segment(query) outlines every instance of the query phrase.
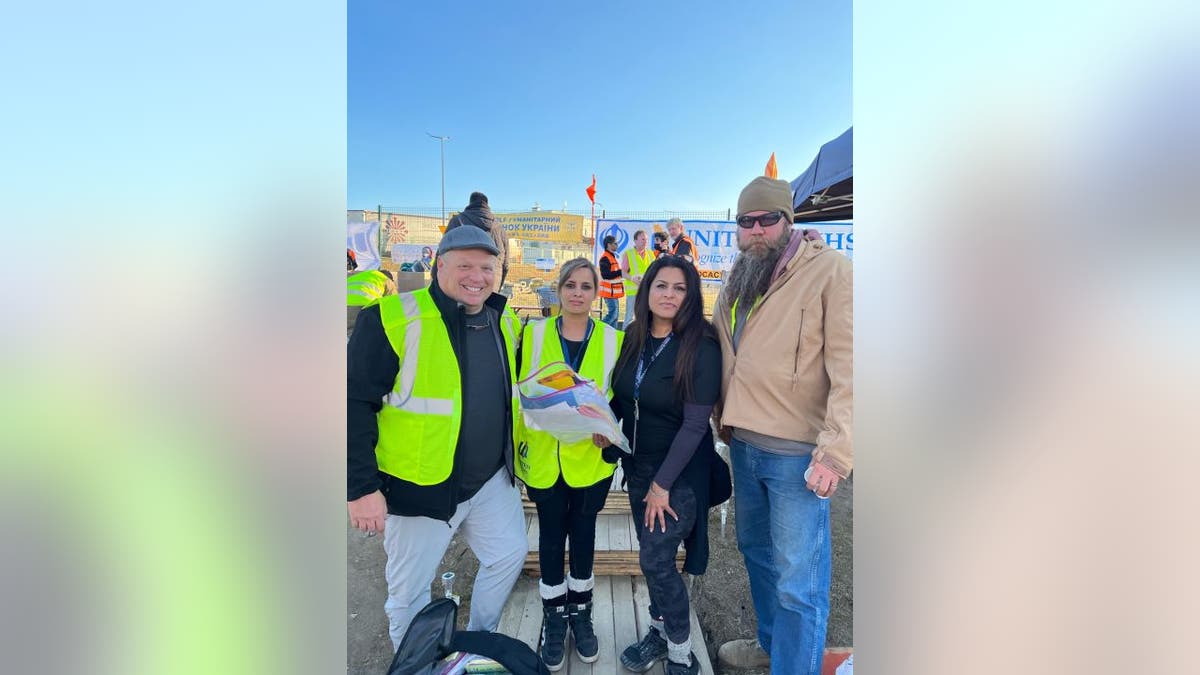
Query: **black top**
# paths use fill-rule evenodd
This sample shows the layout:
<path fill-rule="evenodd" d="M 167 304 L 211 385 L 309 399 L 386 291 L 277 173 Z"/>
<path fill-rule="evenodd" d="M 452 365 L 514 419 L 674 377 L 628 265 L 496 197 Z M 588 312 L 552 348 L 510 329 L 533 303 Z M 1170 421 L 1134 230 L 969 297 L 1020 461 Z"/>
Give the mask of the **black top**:
<path fill-rule="evenodd" d="M 511 391 L 505 380 L 501 336 L 498 326 L 498 312 L 486 307 L 476 315 L 464 315 L 465 331 L 465 361 L 471 365 L 463 373 L 462 403 L 464 412 L 470 411 L 469 422 L 465 415 L 461 426 L 458 445 L 459 461 L 459 481 L 457 498 L 460 503 L 469 499 L 504 465 L 504 436 L 496 431 L 505 427 L 506 401 Z"/>
<path fill-rule="evenodd" d="M 587 343 L 581 340 L 577 341 L 562 338 L 562 344 L 566 346 L 566 351 L 564 360 L 575 369 L 574 370 L 578 371 L 577 365 L 581 365 L 586 352 Z"/>
<path fill-rule="evenodd" d="M 673 383 L 674 364 L 678 351 L 678 340 L 672 339 L 646 372 L 640 388 L 636 454 L 624 456 L 621 461 L 632 489 L 647 490 L 651 479 L 669 491 L 676 480 L 685 481 L 696 495 L 697 511 L 694 528 L 684 539 L 686 553 L 684 571 L 695 576 L 706 571 L 708 557 L 708 510 L 711 506 L 710 489 L 713 471 L 728 472 L 716 453 L 709 419 L 713 406 L 719 397 L 722 358 L 719 345 L 715 339 L 701 339 L 693 371 L 694 402 L 685 404 L 677 397 Z M 612 408 L 622 423 L 624 435 L 633 441 L 633 396 L 636 362 L 630 362 L 614 375 Z M 662 341 L 650 338 L 649 352 L 656 349 Z"/>
<path fill-rule="evenodd" d="M 659 485 L 667 490 L 696 453 L 698 445 L 713 443 L 705 414 L 701 435 L 690 439 L 689 447 L 681 447 L 674 442 L 685 426 L 685 405 L 675 390 L 673 381 L 675 361 L 678 354 L 679 341 L 673 337 L 646 371 L 639 392 L 639 418 L 634 439 L 634 386 L 637 363 L 632 360 L 613 376 L 614 409 L 622 420 L 623 432 L 634 447 L 634 456 L 626 469 L 631 479 L 660 480 Z M 721 361 L 720 347 L 715 340 L 701 340 L 693 371 L 694 406 L 710 411 L 720 395 Z M 646 362 L 661 344 L 662 340 L 651 337 L 642 357 Z"/>

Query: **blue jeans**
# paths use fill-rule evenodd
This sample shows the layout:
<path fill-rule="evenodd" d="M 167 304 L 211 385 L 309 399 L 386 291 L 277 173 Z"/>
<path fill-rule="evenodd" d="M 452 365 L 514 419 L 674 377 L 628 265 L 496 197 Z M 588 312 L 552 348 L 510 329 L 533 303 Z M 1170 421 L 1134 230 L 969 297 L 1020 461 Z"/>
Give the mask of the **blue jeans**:
<path fill-rule="evenodd" d="M 774 454 L 734 438 L 730 446 L 734 484 L 737 541 L 748 571 L 752 598 L 758 621 L 758 641 L 771 658 L 772 675 L 800 674 L 819 675 L 825 645 L 831 577 L 831 547 L 829 501 L 820 499 L 807 488 L 803 474 L 810 462 L 810 456 L 789 456 Z"/>
<path fill-rule="evenodd" d="M 602 298 L 605 306 L 605 313 L 601 320 L 603 322 L 615 328 L 616 326 L 618 313 L 619 299 L 615 298 Z"/>

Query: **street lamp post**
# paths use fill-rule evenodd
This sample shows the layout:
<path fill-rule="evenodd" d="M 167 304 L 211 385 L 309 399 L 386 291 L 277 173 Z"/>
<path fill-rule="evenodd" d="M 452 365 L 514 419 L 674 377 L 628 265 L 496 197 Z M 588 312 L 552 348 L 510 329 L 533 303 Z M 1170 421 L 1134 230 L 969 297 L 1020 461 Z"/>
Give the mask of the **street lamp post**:
<path fill-rule="evenodd" d="M 593 239 L 596 235 L 596 225 L 595 212 L 597 209 L 601 210 L 601 217 L 604 218 L 604 205 L 599 202 L 593 202 L 592 205 L 591 232 Z"/>
<path fill-rule="evenodd" d="M 439 136 L 426 132 L 428 136 L 439 141 L 441 157 L 441 216 L 443 231 L 446 226 L 445 215 L 445 184 L 444 179 L 445 175 L 444 166 L 444 143 L 451 138 L 448 136 Z"/>

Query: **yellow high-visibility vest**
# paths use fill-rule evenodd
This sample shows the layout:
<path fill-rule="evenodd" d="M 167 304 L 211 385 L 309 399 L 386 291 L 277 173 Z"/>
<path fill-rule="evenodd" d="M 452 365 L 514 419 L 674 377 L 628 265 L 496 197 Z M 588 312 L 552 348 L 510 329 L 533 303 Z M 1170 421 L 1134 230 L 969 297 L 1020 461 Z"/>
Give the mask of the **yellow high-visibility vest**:
<path fill-rule="evenodd" d="M 574 443 L 561 443 L 548 433 L 531 429 L 522 425 L 515 466 L 517 475 L 528 485 L 535 488 L 550 488 L 557 482 L 560 473 L 570 487 L 585 487 L 593 485 L 614 473 L 615 465 L 603 461 L 600 448 L 596 447 L 590 438 Z M 593 380 L 609 400 L 612 396 L 610 380 L 620 349 L 624 333 L 590 317 L 592 334 L 578 372 L 582 377 Z M 524 379 L 541 367 L 558 361 L 566 362 L 554 317 L 530 322 L 525 327 L 522 338 L 523 356 L 520 379 Z"/>
<path fill-rule="evenodd" d="M 380 270 L 369 270 L 353 274 L 347 277 L 347 306 L 366 306 L 376 302 L 385 295 L 388 279 Z"/>
<path fill-rule="evenodd" d="M 451 474 L 462 418 L 461 374 L 444 321 L 427 288 L 411 292 L 386 296 L 379 303 L 382 323 L 388 340 L 399 358 L 400 366 L 392 390 L 385 398 L 378 416 L 379 437 L 376 448 L 377 465 L 381 471 L 418 485 L 429 486 L 446 481 Z M 507 306 L 500 317 L 500 327 L 506 346 L 510 374 L 516 372 L 516 348 L 520 321 Z M 510 383 L 515 439 L 520 416 L 516 383 Z"/>
<path fill-rule="evenodd" d="M 639 254 L 634 247 L 627 248 L 624 254 L 629 262 L 629 273 L 630 277 L 644 276 L 646 271 L 655 258 L 654 253 L 648 245 L 646 250 Z M 624 281 L 626 294 L 630 296 L 636 295 L 638 283 L 626 278 Z"/>

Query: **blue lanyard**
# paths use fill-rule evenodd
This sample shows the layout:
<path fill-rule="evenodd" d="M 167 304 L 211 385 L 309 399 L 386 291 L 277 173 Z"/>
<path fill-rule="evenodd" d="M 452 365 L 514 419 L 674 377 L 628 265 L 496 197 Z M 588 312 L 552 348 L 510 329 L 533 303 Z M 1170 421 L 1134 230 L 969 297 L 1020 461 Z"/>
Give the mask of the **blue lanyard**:
<path fill-rule="evenodd" d="M 564 359 L 577 374 L 581 365 L 583 355 L 586 349 L 594 328 L 594 325 L 589 318 L 587 330 L 578 351 L 573 359 L 569 355 L 567 342 L 562 334 L 562 318 L 560 315 L 556 321 L 556 326 Z"/>
<path fill-rule="evenodd" d="M 640 386 L 644 378 L 646 373 L 658 357 L 668 344 L 673 336 L 673 332 L 668 334 L 650 358 L 648 364 L 645 358 L 645 347 L 642 358 L 639 359 L 637 368 L 635 372 L 634 393 L 635 406 L 640 398 Z M 646 347 L 650 347 L 647 343 Z"/>
<path fill-rule="evenodd" d="M 643 350 L 643 355 L 639 360 L 635 375 L 633 403 L 634 407 L 634 425 L 631 452 L 636 455 L 638 432 L 638 424 L 640 420 L 640 386 L 646 374 L 653 363 L 665 348 L 673 336 L 673 332 L 666 337 L 647 362 L 645 356 L 647 345 Z"/>

